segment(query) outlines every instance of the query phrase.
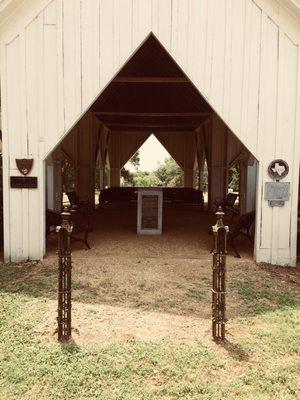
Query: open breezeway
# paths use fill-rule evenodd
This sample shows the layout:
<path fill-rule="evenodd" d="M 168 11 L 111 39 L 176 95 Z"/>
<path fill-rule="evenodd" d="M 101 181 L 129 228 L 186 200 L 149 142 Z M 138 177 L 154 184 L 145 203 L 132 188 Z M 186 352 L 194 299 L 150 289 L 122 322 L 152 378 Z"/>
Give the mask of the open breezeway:
<path fill-rule="evenodd" d="M 206 211 L 202 211 L 196 206 L 166 204 L 163 213 L 163 233 L 159 236 L 145 236 L 137 235 L 137 214 L 136 205 L 122 205 L 104 206 L 93 212 L 85 214 L 85 220 L 90 222 L 93 229 L 88 238 L 92 250 L 87 250 L 85 245 L 81 242 L 73 242 L 72 247 L 73 258 L 84 260 L 118 255 L 120 259 L 120 269 L 122 269 L 122 258 L 132 257 L 160 258 L 169 257 L 176 259 L 186 259 L 211 260 L 210 252 L 213 246 L 213 237 L 209 232 L 216 219 L 215 215 Z M 243 259 L 251 260 L 253 256 L 253 244 L 242 236 L 235 241 Z M 47 239 L 47 257 L 56 257 L 57 243 L 57 238 L 55 234 L 50 234 Z M 233 258 L 233 250 L 229 247 L 229 255 Z M 227 217 L 227 222 L 230 223 L 231 216 Z M 232 221 L 236 222 L 237 216 Z"/>
<path fill-rule="evenodd" d="M 208 197 L 205 211 L 216 211 L 216 202 L 225 199 L 227 195 L 230 169 L 236 165 L 239 171 L 239 194 L 238 207 L 225 207 L 224 211 L 229 212 L 229 220 L 232 213 L 242 215 L 255 211 L 258 162 L 254 157 L 214 111 L 197 89 L 152 33 L 138 50 L 127 62 L 79 121 L 46 160 L 47 191 L 47 213 L 60 213 L 62 209 L 62 163 L 67 161 L 72 168 L 73 174 L 72 188 L 65 187 L 66 192 L 79 197 L 76 214 L 82 214 L 81 219 L 90 220 L 94 232 L 90 234 L 92 248 L 91 253 L 101 255 L 110 250 L 125 255 L 130 248 L 138 254 L 141 249 L 149 255 L 180 251 L 188 257 L 208 258 L 212 240 L 206 235 L 212 223 L 209 213 L 203 213 L 205 167 L 207 175 Z M 124 166 L 151 134 L 155 136 L 182 169 L 182 188 L 161 188 L 163 192 L 163 233 L 161 237 L 148 239 L 136 236 L 136 204 L 138 188 L 121 187 L 121 171 Z M 95 205 L 95 174 L 96 164 L 99 170 L 100 206 Z M 85 203 L 86 218 L 82 212 L 79 203 Z M 252 227 L 252 238 L 254 238 L 254 227 Z"/>

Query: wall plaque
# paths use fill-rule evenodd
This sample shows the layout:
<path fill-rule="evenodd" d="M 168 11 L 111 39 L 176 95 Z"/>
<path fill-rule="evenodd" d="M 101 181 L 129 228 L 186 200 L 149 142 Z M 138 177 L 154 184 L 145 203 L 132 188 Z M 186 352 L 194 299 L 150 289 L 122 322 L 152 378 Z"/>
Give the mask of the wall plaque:
<path fill-rule="evenodd" d="M 287 176 L 287 175 L 289 171 L 289 167 L 286 161 L 280 159 L 276 159 L 269 164 L 268 169 L 268 173 L 271 178 L 277 181 L 282 179 Z"/>
<path fill-rule="evenodd" d="M 158 228 L 158 211 L 159 196 L 157 195 L 142 195 L 142 213 L 141 228 L 144 229 L 153 229 L 157 230 Z"/>
<path fill-rule="evenodd" d="M 11 176 L 10 179 L 10 187 L 13 188 L 24 189 L 22 188 L 30 189 L 34 189 L 38 187 L 37 181 L 37 177 L 17 176 Z"/>
<path fill-rule="evenodd" d="M 269 201 L 269 205 L 272 207 L 277 206 L 283 206 L 285 202 L 289 200 L 290 194 L 290 183 L 288 182 L 266 182 L 265 185 L 265 200 Z"/>
<path fill-rule="evenodd" d="M 162 230 L 162 198 L 163 194 L 161 189 L 140 189 L 138 192 L 138 198 L 137 231 L 138 234 L 161 234 Z"/>
<path fill-rule="evenodd" d="M 33 159 L 16 159 L 16 164 L 21 174 L 22 173 L 25 177 L 31 171 L 33 164 Z"/>

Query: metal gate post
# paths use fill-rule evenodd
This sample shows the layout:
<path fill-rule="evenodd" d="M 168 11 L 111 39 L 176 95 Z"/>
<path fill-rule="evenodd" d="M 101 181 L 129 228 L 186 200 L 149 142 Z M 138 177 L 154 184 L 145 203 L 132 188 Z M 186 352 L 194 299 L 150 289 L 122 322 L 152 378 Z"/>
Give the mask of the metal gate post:
<path fill-rule="evenodd" d="M 225 313 L 226 309 L 226 265 L 227 243 L 227 235 L 229 231 L 228 226 L 225 226 L 223 221 L 224 213 L 220 206 L 216 213 L 217 219 L 216 225 L 212 226 L 215 241 L 213 253 L 213 266 L 212 299 L 212 336 L 215 341 L 225 340 L 225 329 L 226 317 Z"/>
<path fill-rule="evenodd" d="M 57 319 L 58 327 L 58 340 L 65 343 L 69 341 L 71 337 L 71 270 L 72 266 L 71 255 L 71 237 L 72 227 L 70 224 L 70 213 L 66 212 L 61 213 L 62 219 L 62 224 L 55 229 L 58 234 L 58 260 L 59 264 L 58 277 L 58 315 Z"/>

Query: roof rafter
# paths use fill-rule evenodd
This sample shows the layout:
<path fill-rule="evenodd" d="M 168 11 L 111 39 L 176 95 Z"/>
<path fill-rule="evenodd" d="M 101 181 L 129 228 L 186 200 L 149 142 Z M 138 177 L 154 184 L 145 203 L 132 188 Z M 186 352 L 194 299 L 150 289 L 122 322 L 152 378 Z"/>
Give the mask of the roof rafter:
<path fill-rule="evenodd" d="M 124 77 L 120 76 L 115 78 L 112 82 L 113 83 L 168 83 L 175 83 L 179 84 L 186 83 L 190 83 L 190 82 L 187 78 L 183 77 L 140 77 L 128 76 Z"/>
<path fill-rule="evenodd" d="M 134 112 L 102 111 L 93 111 L 95 115 L 102 116 L 123 116 L 144 117 L 203 117 L 208 116 L 212 113 L 208 112 L 166 112 L 162 113 L 152 112 Z"/>

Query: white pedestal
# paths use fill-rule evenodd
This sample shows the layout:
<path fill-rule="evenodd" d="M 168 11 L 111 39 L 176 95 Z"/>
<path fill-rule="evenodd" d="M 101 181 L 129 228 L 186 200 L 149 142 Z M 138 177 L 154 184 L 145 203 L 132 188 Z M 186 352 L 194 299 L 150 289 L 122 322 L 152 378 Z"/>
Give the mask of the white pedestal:
<path fill-rule="evenodd" d="M 162 216 L 163 194 L 162 189 L 152 189 L 139 189 L 138 192 L 137 222 L 137 233 L 141 235 L 160 235 L 162 232 Z"/>

